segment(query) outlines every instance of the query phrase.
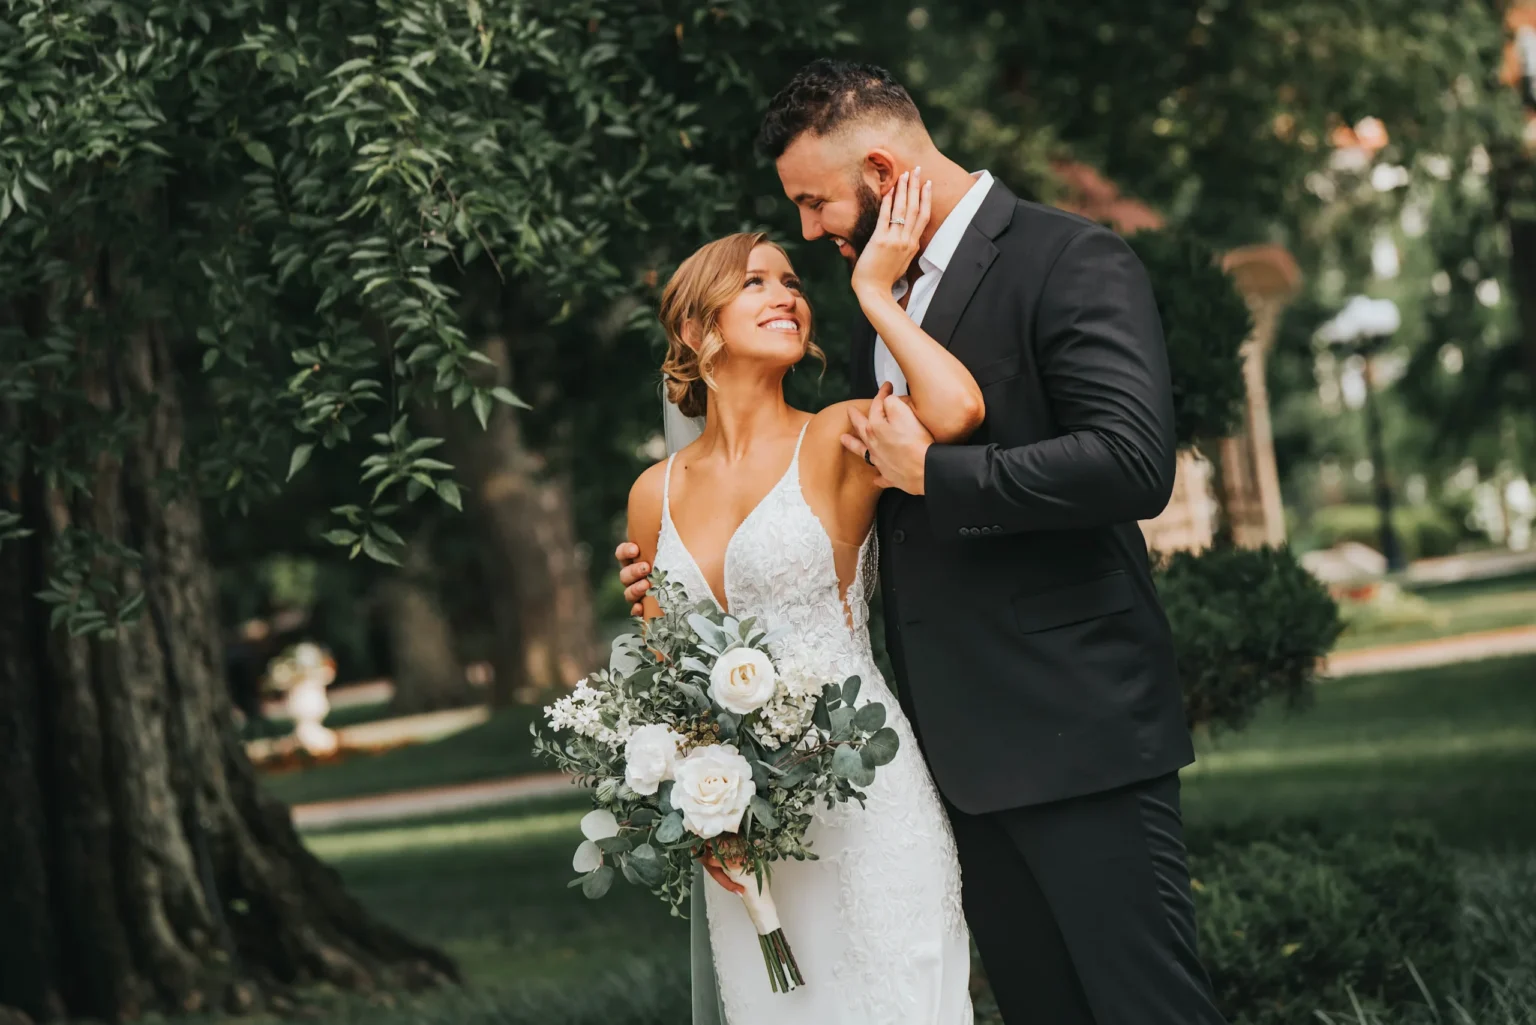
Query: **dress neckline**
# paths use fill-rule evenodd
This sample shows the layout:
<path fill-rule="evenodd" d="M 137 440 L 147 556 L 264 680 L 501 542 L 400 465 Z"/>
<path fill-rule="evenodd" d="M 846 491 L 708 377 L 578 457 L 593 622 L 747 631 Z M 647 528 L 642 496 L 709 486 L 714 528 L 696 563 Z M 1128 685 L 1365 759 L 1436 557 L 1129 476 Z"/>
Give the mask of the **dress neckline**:
<path fill-rule="evenodd" d="M 722 556 L 722 584 L 726 592 L 724 601 L 716 593 L 677 527 L 670 513 L 670 486 L 673 464 L 678 453 L 673 453 L 667 460 L 664 482 L 662 515 L 664 526 L 669 527 L 681 551 L 721 612 L 729 614 L 729 570 L 731 549 L 746 526 L 767 503 L 792 477 L 798 485 L 799 456 L 806 431 L 810 424 L 809 418 L 799 431 L 789 465 L 777 481 L 754 505 L 730 534 Z"/>

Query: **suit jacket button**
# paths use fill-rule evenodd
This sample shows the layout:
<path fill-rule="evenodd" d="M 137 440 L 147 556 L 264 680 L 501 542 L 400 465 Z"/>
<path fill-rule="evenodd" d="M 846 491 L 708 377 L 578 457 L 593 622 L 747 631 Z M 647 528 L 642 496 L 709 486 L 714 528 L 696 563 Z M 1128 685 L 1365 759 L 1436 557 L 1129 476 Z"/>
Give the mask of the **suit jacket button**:
<path fill-rule="evenodd" d="M 974 536 L 974 528 L 968 527 L 963 527 L 959 529 L 962 536 Z"/>
<path fill-rule="evenodd" d="M 906 538 L 904 530 L 897 528 L 892 534 L 892 541 L 895 543 L 900 544 L 904 542 Z"/>

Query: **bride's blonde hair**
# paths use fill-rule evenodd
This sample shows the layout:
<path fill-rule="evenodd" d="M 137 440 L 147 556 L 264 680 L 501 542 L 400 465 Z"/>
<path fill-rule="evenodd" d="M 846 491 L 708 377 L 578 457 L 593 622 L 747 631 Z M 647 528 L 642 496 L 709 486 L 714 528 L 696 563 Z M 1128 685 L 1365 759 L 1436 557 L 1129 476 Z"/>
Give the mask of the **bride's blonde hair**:
<path fill-rule="evenodd" d="M 659 315 L 669 346 L 662 367 L 668 399 L 686 416 L 697 417 L 706 414 L 708 392 L 714 385 L 714 372 L 723 353 L 724 341 L 719 332 L 719 313 L 740 293 L 751 253 L 758 245 L 770 245 L 788 257 L 785 251 L 761 232 L 744 232 L 726 236 L 702 246 L 678 267 L 663 291 Z M 804 353 L 825 364 L 824 352 L 814 343 L 814 324 L 808 303 Z M 698 347 L 689 344 L 687 335 L 693 331 Z"/>

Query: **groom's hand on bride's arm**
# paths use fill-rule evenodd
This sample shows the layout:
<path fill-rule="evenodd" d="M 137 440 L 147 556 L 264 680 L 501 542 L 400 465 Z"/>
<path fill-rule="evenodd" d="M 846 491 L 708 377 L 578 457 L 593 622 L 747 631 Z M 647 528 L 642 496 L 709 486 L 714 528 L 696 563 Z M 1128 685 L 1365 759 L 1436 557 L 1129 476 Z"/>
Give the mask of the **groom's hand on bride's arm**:
<path fill-rule="evenodd" d="M 879 473 L 874 482 L 880 488 L 896 488 L 912 495 L 922 495 L 925 491 L 925 468 L 928 449 L 934 444 L 934 438 L 923 425 L 904 398 L 892 395 L 890 385 L 886 383 L 871 403 L 866 416 L 850 408 L 849 417 L 853 432 L 842 436 L 842 444 L 853 454 L 871 463 Z"/>
<path fill-rule="evenodd" d="M 649 564 L 639 560 L 641 555 L 640 547 L 632 542 L 627 541 L 620 544 L 615 551 L 615 557 L 620 565 L 620 581 L 625 586 L 624 598 L 631 603 L 633 616 L 643 615 L 643 599 L 650 586 L 649 573 L 651 568 Z"/>

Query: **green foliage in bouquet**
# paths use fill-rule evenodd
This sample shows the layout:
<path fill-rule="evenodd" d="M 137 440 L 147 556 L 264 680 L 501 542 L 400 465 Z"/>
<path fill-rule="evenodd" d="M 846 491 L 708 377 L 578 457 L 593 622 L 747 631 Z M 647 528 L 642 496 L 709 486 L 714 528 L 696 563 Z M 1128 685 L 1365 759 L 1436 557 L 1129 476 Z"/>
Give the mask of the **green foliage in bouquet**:
<path fill-rule="evenodd" d="M 1352 994 L 1367 1006 L 1399 1006 L 1421 1000 L 1420 980 L 1434 988 L 1455 974 L 1459 893 L 1452 856 L 1427 830 L 1401 826 L 1386 834 L 1329 834 L 1314 830 L 1291 831 L 1279 837 L 1242 843 L 1220 842 L 1191 854 L 1201 958 L 1210 974 L 1218 1006 L 1234 1025 L 1270 1025 L 1315 1020 L 1316 1011 L 1350 1012 Z"/>
<path fill-rule="evenodd" d="M 1156 570 L 1156 583 L 1173 632 L 1188 722 L 1236 729 L 1245 726 L 1262 702 L 1277 696 L 1296 707 L 1309 698 L 1322 659 L 1343 629 L 1336 604 L 1323 585 L 1302 567 L 1287 548 L 1242 548 L 1220 544 L 1201 553 L 1177 552 L 1166 558 Z"/>
<path fill-rule="evenodd" d="M 1166 342 L 1172 378 L 1176 433 L 1179 446 L 1230 435 L 1241 419 L 1246 395 L 1241 349 L 1252 329 L 1251 313 L 1230 276 L 1221 269 L 1217 252 L 1190 236 L 1173 230 L 1137 232 L 1127 240 L 1146 268 L 1153 288 Z"/>
<path fill-rule="evenodd" d="M 887 711 L 879 701 L 857 705 L 861 679 L 823 680 L 797 666 L 773 662 L 767 647 L 777 637 L 755 618 L 736 619 L 708 601 L 691 603 L 658 571 L 651 580 L 663 613 L 615 641 L 612 662 L 546 711 L 555 732 L 532 728 L 536 753 L 593 790 L 595 810 L 582 824 L 587 838 L 573 863 L 580 874 L 572 883 L 594 899 L 607 892 L 617 874 L 667 900 L 677 916 L 689 891 L 693 862 L 707 856 L 749 868 L 761 885 L 773 861 L 815 859 L 805 838 L 817 801 L 829 808 L 851 800 L 862 802 L 878 768 L 891 762 L 899 748 L 899 735 L 886 724 Z M 743 775 L 731 800 L 743 810 L 721 830 L 721 820 L 678 785 L 690 758 L 719 756 L 722 774 L 739 764 Z M 645 766 L 650 729 L 677 738 L 671 766 Z M 751 665 L 740 673 L 758 694 L 727 693 L 724 669 Z"/>

